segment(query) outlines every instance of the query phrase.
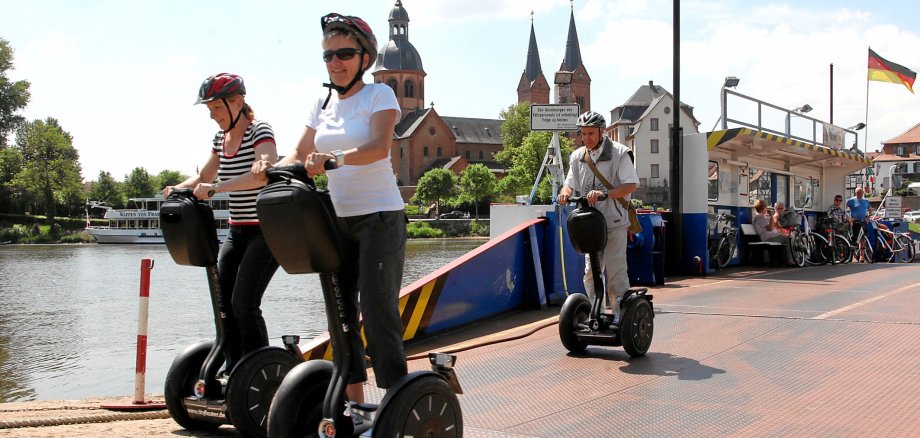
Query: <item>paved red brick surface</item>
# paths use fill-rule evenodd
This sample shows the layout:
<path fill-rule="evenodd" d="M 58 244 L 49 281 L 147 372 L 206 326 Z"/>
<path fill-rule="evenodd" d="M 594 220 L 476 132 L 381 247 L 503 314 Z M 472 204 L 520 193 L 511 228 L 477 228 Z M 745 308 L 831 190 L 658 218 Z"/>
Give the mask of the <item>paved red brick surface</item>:
<path fill-rule="evenodd" d="M 530 436 L 535 437 L 686 436 L 920 436 L 920 284 L 920 264 L 884 265 L 829 266 L 759 272 L 736 269 L 717 276 L 682 280 L 654 290 L 656 310 L 655 336 L 648 356 L 632 360 L 618 347 L 590 347 L 587 356 L 570 356 L 560 343 L 556 324 L 524 338 L 459 353 L 457 370 L 466 393 L 460 396 L 468 437 Z"/>

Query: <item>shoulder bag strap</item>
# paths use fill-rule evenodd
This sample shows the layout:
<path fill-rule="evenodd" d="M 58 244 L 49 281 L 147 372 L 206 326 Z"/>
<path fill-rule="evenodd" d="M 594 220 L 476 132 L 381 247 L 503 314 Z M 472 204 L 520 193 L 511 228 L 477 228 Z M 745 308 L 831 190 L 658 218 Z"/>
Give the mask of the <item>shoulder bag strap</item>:
<path fill-rule="evenodd" d="M 585 152 L 584 159 L 589 168 L 594 174 L 608 190 L 614 190 L 613 185 L 599 172 L 590 156 L 590 152 L 586 148 Z M 629 209 L 629 203 L 623 198 L 614 198 L 625 208 Z"/>

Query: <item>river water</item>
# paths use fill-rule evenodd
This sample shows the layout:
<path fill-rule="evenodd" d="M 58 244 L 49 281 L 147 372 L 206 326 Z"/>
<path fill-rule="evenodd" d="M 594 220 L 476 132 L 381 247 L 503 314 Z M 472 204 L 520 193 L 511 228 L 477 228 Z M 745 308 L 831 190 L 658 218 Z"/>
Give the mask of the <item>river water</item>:
<path fill-rule="evenodd" d="M 95 396 L 131 396 L 134 390 L 141 259 L 154 259 L 150 285 L 146 393 L 162 393 L 166 373 L 175 355 L 189 344 L 214 339 L 215 332 L 204 268 L 180 266 L 172 262 L 165 245 L 8 245 L 0 246 L 0 402 L 83 398 Z M 324 331 L 326 326 L 318 275 L 288 275 L 280 267 L 264 295 L 262 308 L 272 345 L 281 345 L 280 336 L 287 334 L 300 334 L 302 343 Z M 403 285 L 407 285 L 483 243 L 482 239 L 434 240 L 409 240 Z"/>

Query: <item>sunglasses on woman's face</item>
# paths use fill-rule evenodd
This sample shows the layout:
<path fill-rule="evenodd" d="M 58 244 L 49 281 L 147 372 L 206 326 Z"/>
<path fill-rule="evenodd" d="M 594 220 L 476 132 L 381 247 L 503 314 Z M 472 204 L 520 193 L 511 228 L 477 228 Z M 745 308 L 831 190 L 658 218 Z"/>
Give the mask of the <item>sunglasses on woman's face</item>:
<path fill-rule="evenodd" d="M 336 50 L 325 50 L 323 53 L 323 58 L 324 62 L 328 63 L 332 61 L 334 55 L 336 57 L 342 61 L 346 61 L 352 59 L 355 55 L 359 53 L 359 50 L 355 48 L 344 48 Z"/>

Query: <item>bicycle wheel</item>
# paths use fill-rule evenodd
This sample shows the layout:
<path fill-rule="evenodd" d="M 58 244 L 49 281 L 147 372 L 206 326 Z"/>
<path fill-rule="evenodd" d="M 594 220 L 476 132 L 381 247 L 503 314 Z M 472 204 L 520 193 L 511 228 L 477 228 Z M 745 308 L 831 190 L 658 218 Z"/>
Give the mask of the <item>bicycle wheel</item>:
<path fill-rule="evenodd" d="M 808 250 L 808 257 L 806 261 L 809 265 L 821 265 L 826 264 L 829 259 L 824 256 L 823 249 L 829 246 L 827 240 L 821 235 L 812 233 L 808 233 L 804 237 Z"/>
<path fill-rule="evenodd" d="M 841 261 L 835 257 L 834 250 L 832 245 L 828 244 L 820 248 L 821 255 L 825 260 L 833 265 Z"/>
<path fill-rule="evenodd" d="M 804 240 L 804 237 L 799 234 L 795 234 L 794 236 L 791 236 L 790 244 L 792 245 L 792 250 L 793 260 L 796 266 L 801 267 L 805 266 L 808 257 L 807 250 L 808 252 L 807 246 Z"/>
<path fill-rule="evenodd" d="M 908 263 L 913 261 L 913 241 L 907 236 L 903 235 L 899 235 L 895 237 L 894 245 L 895 249 L 894 260 L 900 263 Z"/>
<path fill-rule="evenodd" d="M 729 263 L 731 259 L 732 255 L 732 246 L 727 236 L 722 236 L 719 240 L 716 247 L 715 258 L 716 263 L 719 268 L 725 268 Z"/>
<path fill-rule="evenodd" d="M 850 244 L 848 240 L 844 237 L 840 235 L 834 235 L 833 249 L 835 258 L 838 263 L 849 263 L 852 257 Z"/>
<path fill-rule="evenodd" d="M 862 263 L 874 263 L 874 254 L 873 247 L 867 235 L 862 235 L 859 240 L 857 252 L 858 258 Z"/>

